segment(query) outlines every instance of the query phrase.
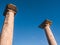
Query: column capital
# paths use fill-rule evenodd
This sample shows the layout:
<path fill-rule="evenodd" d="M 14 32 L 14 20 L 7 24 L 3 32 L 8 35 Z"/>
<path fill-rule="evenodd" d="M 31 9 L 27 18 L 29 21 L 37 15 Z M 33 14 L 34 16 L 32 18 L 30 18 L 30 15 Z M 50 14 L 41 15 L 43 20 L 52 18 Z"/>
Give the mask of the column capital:
<path fill-rule="evenodd" d="M 12 4 L 8 4 L 5 9 L 4 13 L 4 17 L 9 10 L 15 11 L 14 12 L 15 15 L 17 11 L 17 10 L 16 6 Z"/>
<path fill-rule="evenodd" d="M 42 22 L 39 26 L 39 28 L 44 28 L 46 25 L 47 24 L 51 25 L 52 23 L 50 20 L 46 19 L 46 20 Z"/>

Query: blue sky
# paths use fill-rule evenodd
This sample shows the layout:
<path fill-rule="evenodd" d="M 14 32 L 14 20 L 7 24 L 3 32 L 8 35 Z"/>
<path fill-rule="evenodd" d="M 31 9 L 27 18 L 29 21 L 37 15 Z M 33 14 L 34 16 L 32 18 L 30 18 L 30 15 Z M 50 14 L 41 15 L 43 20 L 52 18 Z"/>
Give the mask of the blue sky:
<path fill-rule="evenodd" d="M 4 18 L 3 13 L 5 8 L 7 4 L 11 3 L 16 5 L 18 10 L 16 16 L 15 15 L 14 29 L 13 45 L 48 45 L 48 44 L 45 33 L 43 29 L 38 28 L 39 24 L 40 24 L 46 19 L 48 19 L 52 21 L 51 29 L 53 33 L 58 44 L 59 45 L 60 45 L 60 34 L 59 36 L 60 32 L 60 29 L 59 31 L 60 27 L 60 0 L 0 0 L 0 32 L 2 30 L 3 22 L 4 22 Z"/>

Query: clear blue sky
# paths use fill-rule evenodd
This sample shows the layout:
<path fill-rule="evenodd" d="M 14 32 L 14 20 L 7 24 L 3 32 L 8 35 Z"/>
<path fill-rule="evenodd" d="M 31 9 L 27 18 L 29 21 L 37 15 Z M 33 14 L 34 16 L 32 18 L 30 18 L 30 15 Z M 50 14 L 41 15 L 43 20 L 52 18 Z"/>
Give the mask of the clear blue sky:
<path fill-rule="evenodd" d="M 46 19 L 50 19 L 52 22 L 51 28 L 56 40 L 58 44 L 59 45 L 60 45 L 60 0 L 0 0 L 0 32 L 1 30 L 3 25 L 4 19 L 3 13 L 6 5 L 10 3 L 15 4 L 17 6 L 18 10 L 18 11 L 15 17 L 14 30 L 14 36 L 13 41 L 13 45 L 48 45 L 47 39 L 46 38 L 45 33 L 43 29 L 38 28 L 39 24 L 40 24 Z"/>

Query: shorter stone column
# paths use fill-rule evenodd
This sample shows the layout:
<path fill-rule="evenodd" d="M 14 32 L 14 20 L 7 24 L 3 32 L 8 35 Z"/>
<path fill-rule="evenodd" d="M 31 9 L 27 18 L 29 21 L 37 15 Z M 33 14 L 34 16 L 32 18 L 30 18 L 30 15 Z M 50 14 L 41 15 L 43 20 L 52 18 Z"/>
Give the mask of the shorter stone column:
<path fill-rule="evenodd" d="M 51 22 L 52 21 L 46 20 L 38 27 L 45 29 L 44 30 L 46 35 L 49 45 L 57 45 L 57 42 L 56 41 L 50 28 Z"/>

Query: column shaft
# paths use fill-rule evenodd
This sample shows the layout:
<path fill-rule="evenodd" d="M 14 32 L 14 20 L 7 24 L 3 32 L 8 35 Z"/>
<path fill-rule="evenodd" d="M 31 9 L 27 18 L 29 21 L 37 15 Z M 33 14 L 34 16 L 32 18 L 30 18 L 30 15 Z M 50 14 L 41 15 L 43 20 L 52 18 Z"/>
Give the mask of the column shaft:
<path fill-rule="evenodd" d="M 47 38 L 49 45 L 57 45 L 56 41 L 54 37 L 50 28 L 49 24 L 47 24 L 44 29 L 45 29 L 45 31 Z"/>
<path fill-rule="evenodd" d="M 1 39 L 1 45 L 12 45 L 13 32 L 14 22 L 14 12 L 11 10 L 9 10 L 6 15 L 5 18 L 4 25 L 2 30 Z"/>

